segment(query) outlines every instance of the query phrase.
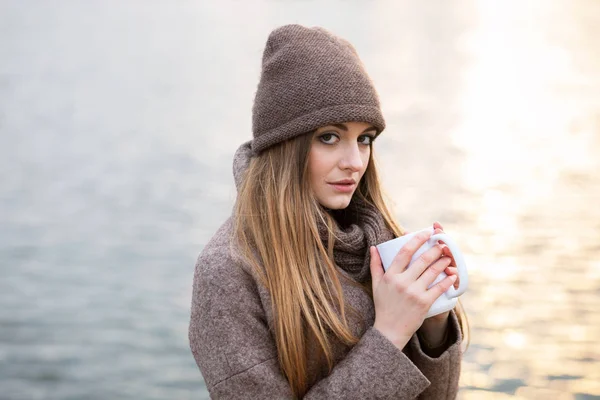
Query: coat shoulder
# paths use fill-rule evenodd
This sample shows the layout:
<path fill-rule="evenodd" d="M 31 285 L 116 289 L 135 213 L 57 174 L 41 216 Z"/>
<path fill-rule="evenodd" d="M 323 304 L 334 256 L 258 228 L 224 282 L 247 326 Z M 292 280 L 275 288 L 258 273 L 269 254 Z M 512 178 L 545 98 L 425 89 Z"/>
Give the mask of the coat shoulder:
<path fill-rule="evenodd" d="M 234 242 L 234 226 L 232 217 L 229 217 L 218 229 L 202 250 L 198 256 L 195 267 L 195 279 L 200 280 L 209 281 L 214 284 L 221 285 L 231 281 L 240 279 L 253 281 L 255 277 L 248 263 L 244 262 Z"/>

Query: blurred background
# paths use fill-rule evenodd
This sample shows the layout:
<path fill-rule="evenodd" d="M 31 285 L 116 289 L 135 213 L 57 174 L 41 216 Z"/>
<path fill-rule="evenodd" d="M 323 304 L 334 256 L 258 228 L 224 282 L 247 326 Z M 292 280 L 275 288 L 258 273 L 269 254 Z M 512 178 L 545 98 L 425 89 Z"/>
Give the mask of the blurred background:
<path fill-rule="evenodd" d="M 188 346 L 187 334 L 194 263 L 203 246 L 231 211 L 235 195 L 231 162 L 237 146 L 251 137 L 251 109 L 264 45 L 271 29 L 289 23 L 323 26 L 354 43 L 379 91 L 388 127 L 375 146 L 386 187 L 401 225 L 410 230 L 421 229 L 438 219 L 464 249 L 471 276 L 469 291 L 462 298 L 471 323 L 471 342 L 462 367 L 460 399 L 600 399 L 600 1 L 595 0 L 327 1 L 139 1 L 130 0 L 42 1 L 0 0 L 0 399 L 201 399 L 209 397 Z"/>

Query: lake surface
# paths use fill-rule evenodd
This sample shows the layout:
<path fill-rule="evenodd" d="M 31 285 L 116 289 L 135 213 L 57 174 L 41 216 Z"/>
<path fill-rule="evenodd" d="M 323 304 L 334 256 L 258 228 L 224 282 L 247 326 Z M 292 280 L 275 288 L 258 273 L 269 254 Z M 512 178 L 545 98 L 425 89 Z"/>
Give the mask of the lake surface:
<path fill-rule="evenodd" d="M 385 184 L 401 225 L 413 231 L 439 220 L 464 250 L 470 270 L 470 289 L 463 297 L 471 327 L 471 342 L 462 367 L 460 399 L 600 399 L 600 36 L 600 1 L 561 1 L 357 2 L 239 1 L 205 2 L 117 1 L 55 2 L 4 0 L 0 10 L 0 399 L 198 399 L 209 398 L 188 346 L 187 333 L 194 262 L 206 242 L 231 211 L 235 193 L 231 171 L 232 156 L 238 145 L 251 137 L 251 109 L 263 48 L 271 28 L 288 23 L 324 26 L 354 43 L 379 91 L 388 125 L 375 147 Z"/>

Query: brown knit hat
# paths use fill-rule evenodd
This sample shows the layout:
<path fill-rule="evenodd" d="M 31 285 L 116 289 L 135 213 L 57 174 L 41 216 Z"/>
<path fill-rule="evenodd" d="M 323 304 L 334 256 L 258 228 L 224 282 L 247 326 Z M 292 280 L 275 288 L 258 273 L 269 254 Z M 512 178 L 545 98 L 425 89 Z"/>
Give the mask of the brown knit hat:
<path fill-rule="evenodd" d="M 373 124 L 380 133 L 385 127 L 385 122 L 381 112 L 377 93 L 353 45 L 341 38 L 320 27 L 308 28 L 300 25 L 292 24 L 277 28 L 270 33 L 263 55 L 262 72 L 253 107 L 253 132 L 252 151 L 256 154 L 273 145 L 329 124 L 351 121 L 366 122 Z"/>

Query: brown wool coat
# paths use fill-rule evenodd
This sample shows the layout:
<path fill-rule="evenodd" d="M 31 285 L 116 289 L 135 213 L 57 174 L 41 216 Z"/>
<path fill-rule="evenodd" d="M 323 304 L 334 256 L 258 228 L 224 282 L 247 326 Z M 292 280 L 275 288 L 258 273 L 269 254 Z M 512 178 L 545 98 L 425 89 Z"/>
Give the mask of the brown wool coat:
<path fill-rule="evenodd" d="M 288 383 L 279 368 L 274 338 L 270 296 L 265 288 L 258 282 L 250 268 L 230 251 L 232 222 L 229 218 L 219 229 L 200 254 L 195 268 L 189 337 L 191 349 L 213 399 L 284 399 L 292 397 Z M 450 313 L 447 347 L 439 357 L 433 358 L 425 353 L 416 334 L 401 352 L 373 326 L 375 315 L 373 301 L 362 289 L 348 284 L 341 280 L 346 303 L 358 311 L 365 319 L 360 323 L 352 323 L 350 327 L 360 340 L 352 349 L 334 340 L 335 367 L 330 374 L 318 367 L 315 360 L 309 360 L 310 378 L 314 383 L 304 399 L 455 399 L 457 395 L 462 356 L 460 348 L 461 336 L 455 312 Z"/>

